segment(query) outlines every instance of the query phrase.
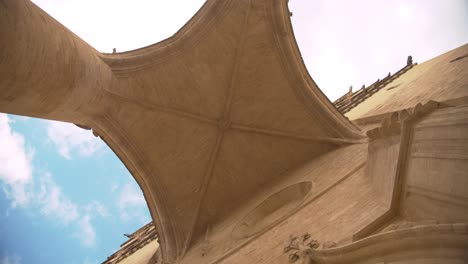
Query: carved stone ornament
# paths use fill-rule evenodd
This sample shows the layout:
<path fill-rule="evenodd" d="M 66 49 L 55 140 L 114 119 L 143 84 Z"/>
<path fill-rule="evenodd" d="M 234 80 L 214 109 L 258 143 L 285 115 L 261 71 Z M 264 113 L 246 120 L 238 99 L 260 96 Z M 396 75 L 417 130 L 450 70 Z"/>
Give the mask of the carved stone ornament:
<path fill-rule="evenodd" d="M 288 243 L 284 249 L 284 253 L 289 253 L 289 263 L 294 263 L 300 259 L 302 264 L 318 264 L 316 257 L 315 259 L 315 254 L 316 250 L 320 247 L 320 243 L 316 240 L 312 239 L 310 233 L 306 233 L 301 236 L 290 236 Z M 322 246 L 322 250 L 323 249 L 331 248 L 336 246 L 335 242 L 326 241 Z"/>
<path fill-rule="evenodd" d="M 84 125 L 77 124 L 75 123 L 76 126 L 85 130 L 90 130 L 92 132 L 94 136 L 99 138 L 101 137 L 99 133 L 94 129 L 88 126 Z"/>
<path fill-rule="evenodd" d="M 380 127 L 367 131 L 367 135 L 370 139 L 374 139 L 396 135 L 400 134 L 403 123 L 413 121 L 420 118 L 429 113 L 439 108 L 449 107 L 448 106 L 439 102 L 433 101 L 432 100 L 424 104 L 419 103 L 414 107 L 394 112 L 389 114 L 383 119 Z"/>

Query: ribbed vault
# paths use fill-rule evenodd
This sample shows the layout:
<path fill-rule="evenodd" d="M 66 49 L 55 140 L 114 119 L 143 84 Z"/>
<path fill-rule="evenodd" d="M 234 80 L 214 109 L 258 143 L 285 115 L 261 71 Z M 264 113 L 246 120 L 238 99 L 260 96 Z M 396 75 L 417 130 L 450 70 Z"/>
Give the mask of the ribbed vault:
<path fill-rule="evenodd" d="M 44 77 L 46 83 L 33 88 L 22 83 L 33 77 L 35 64 L 20 63 L 12 76 L 22 76 L 27 80 L 9 79 L 0 82 L 0 89 L 8 90 L 8 96 L 0 96 L 0 111 L 68 121 L 92 128 L 118 155 L 141 186 L 160 234 L 162 253 L 166 261 L 173 261 L 180 257 L 212 227 L 227 219 L 265 186 L 287 176 L 287 172 L 340 145 L 354 143 L 362 138 L 360 131 L 356 128 L 334 108 L 308 75 L 301 58 L 293 34 L 286 0 L 232 0 L 228 1 L 208 1 L 192 19 L 174 36 L 157 44 L 133 51 L 114 54 L 99 54 L 30 3 L 6 4 L 8 8 L 19 10 L 12 16 L 1 13 L 6 25 L 16 22 L 27 6 L 49 22 L 44 28 L 60 27 L 60 36 L 49 30 L 45 36 L 31 36 L 40 48 L 32 48 L 31 54 L 60 52 L 50 46 L 57 45 L 70 50 L 69 56 L 46 58 L 53 60 L 70 60 L 78 62 L 62 79 L 74 81 L 64 83 L 59 98 L 50 99 L 53 92 L 47 85 L 48 78 L 52 83 L 58 72 L 48 72 Z M 2 26 L 1 33 L 18 43 L 23 41 Z M 4 52 L 11 55 L 21 51 L 7 46 Z M 53 107 L 43 108 L 43 100 L 54 100 Z M 20 33 L 31 34 L 32 29 L 25 26 Z M 58 37 L 58 43 L 51 43 L 50 36 Z M 59 39 L 72 39 L 70 44 Z M 15 63 L 15 56 L 8 56 Z"/>

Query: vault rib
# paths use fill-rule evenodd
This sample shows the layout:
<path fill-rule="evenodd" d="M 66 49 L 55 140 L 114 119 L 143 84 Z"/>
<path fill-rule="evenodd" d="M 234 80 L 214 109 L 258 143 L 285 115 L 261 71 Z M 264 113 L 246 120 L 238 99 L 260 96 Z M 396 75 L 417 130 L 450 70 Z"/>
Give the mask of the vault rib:
<path fill-rule="evenodd" d="M 311 118 L 319 118 L 321 123 L 326 131 L 333 131 L 335 135 L 345 138 L 363 139 L 365 137 L 360 130 L 353 123 L 348 120 L 333 106 L 329 100 L 316 84 L 310 76 L 304 63 L 297 44 L 291 22 L 289 16 L 288 1 L 267 0 L 266 12 L 270 25 L 269 30 L 274 37 L 272 41 L 275 47 L 276 52 L 279 56 L 279 61 L 287 79 L 295 94 L 306 111 L 310 114 Z M 288 10 L 288 12 L 282 12 L 278 10 Z"/>
<path fill-rule="evenodd" d="M 272 136 L 283 137 L 300 140 L 309 141 L 314 141 L 327 143 L 340 144 L 349 144 L 364 143 L 366 139 L 348 139 L 329 137 L 311 136 L 287 131 L 283 131 L 271 129 L 257 128 L 258 127 L 247 126 L 239 124 L 234 124 L 234 123 L 230 125 L 232 129 L 244 132 L 260 134 Z"/>
<path fill-rule="evenodd" d="M 184 244 L 184 246 L 181 252 L 182 257 L 185 254 L 189 247 L 193 236 L 194 230 L 199 218 L 201 206 L 205 198 L 208 185 L 211 180 L 213 171 L 215 164 L 224 135 L 224 131 L 219 131 L 217 136 L 215 145 L 213 147 L 208 164 L 205 175 L 201 184 L 201 191 L 200 198 L 196 206 L 196 212 L 190 229 Z"/>
<path fill-rule="evenodd" d="M 212 153 L 210 159 L 201 187 L 202 188 L 199 202 L 198 202 L 195 216 L 182 252 L 184 256 L 190 246 L 191 241 L 192 242 L 194 230 L 198 222 L 200 215 L 201 206 L 206 198 L 207 189 L 212 178 L 213 171 L 223 139 L 225 131 L 230 127 L 230 115 L 235 79 L 236 78 L 239 65 L 239 59 L 241 55 L 245 41 L 245 36 L 251 8 L 251 0 L 248 3 L 248 8 L 243 22 L 242 31 L 239 42 L 236 47 L 233 69 L 231 73 L 231 79 L 230 84 L 227 90 L 227 94 L 225 102 L 224 109 L 221 119 L 218 122 L 218 126 L 219 130 L 215 145 Z"/>
<path fill-rule="evenodd" d="M 247 24 L 250 16 L 251 6 L 252 4 L 250 0 L 248 2 L 248 7 L 243 23 L 241 36 L 239 42 L 236 47 L 235 56 L 233 67 L 231 74 L 230 82 L 229 86 L 227 90 L 227 95 L 224 108 L 223 118 L 230 122 L 230 116 L 233 97 L 236 80 L 237 78 L 241 55 L 244 48 L 246 31 L 247 29 Z"/>
<path fill-rule="evenodd" d="M 163 188 L 159 188 L 159 183 L 152 185 L 151 180 L 157 181 L 158 177 L 145 178 L 144 175 L 162 175 L 155 167 L 150 168 L 147 164 L 149 163 L 145 156 L 141 155 L 138 147 L 134 145 L 126 133 L 122 131 L 121 127 L 117 122 L 107 115 L 98 117 L 94 117 L 86 121 L 97 134 L 113 151 L 118 156 L 120 160 L 125 161 L 124 164 L 141 188 L 153 219 L 156 223 L 156 226 L 162 231 L 159 236 L 161 240 L 160 247 L 170 252 L 171 248 L 167 248 L 167 244 L 176 243 L 181 235 L 173 224 L 169 211 L 166 192 Z M 171 225 L 163 224 L 160 217 L 155 217 L 154 212 L 163 215 L 168 218 Z M 145 192 L 149 189 L 148 185 L 156 189 L 157 196 L 150 192 Z M 108 133 L 108 131 L 115 131 L 118 133 Z"/>
<path fill-rule="evenodd" d="M 145 48 L 118 54 L 100 54 L 29 1 L 8 1 L 7 8 L 13 10 L 12 15 L 0 16 L 2 26 L 22 24 L 16 31 L 4 30 L 0 50 L 5 51 L 6 61 L 0 67 L 6 74 L 0 81 L 0 87 L 9 93 L 0 97 L 0 111 L 70 122 L 89 126 L 110 145 L 141 186 L 160 236 L 161 260 L 166 263 L 173 263 L 198 253 L 198 246 L 204 251 L 203 237 L 210 243 L 219 243 L 221 236 L 208 234 L 208 230 L 222 224 L 226 215 L 235 219 L 236 215 L 226 205 L 240 208 L 250 206 L 248 202 L 258 198 L 256 190 L 276 172 L 275 168 L 293 168 L 298 163 L 325 153 L 330 149 L 312 146 L 301 146 L 298 153 L 294 153 L 294 147 L 306 141 L 289 143 L 279 136 L 338 143 L 361 138 L 361 132 L 342 116 L 316 87 L 303 65 L 293 34 L 286 0 L 211 0 L 173 37 Z M 55 62 L 45 68 L 35 61 L 23 60 L 19 53 L 32 58 L 52 58 Z M 194 91 L 188 90 L 193 83 L 188 73 L 176 61 L 185 61 L 201 89 Z M 231 243 L 214 245 L 224 251 L 237 246 L 237 240 Z M 222 238 L 229 239 L 228 228 Z M 304 111 L 297 103 L 307 104 Z M 291 94 L 294 90 L 298 95 L 299 101 Z M 260 175 L 260 179 L 252 181 L 252 176 Z M 231 124 L 235 117 L 237 123 L 245 125 Z M 253 137 L 248 133 L 261 133 Z M 217 193 L 219 186 L 225 191 Z M 267 138 L 269 134 L 279 138 Z M 314 150 L 314 156 L 307 155 Z M 259 61 L 259 56 L 267 56 Z M 27 42 L 35 45 L 22 45 Z M 265 96 L 274 93 L 271 98 Z"/>
<path fill-rule="evenodd" d="M 201 87 L 196 80 L 197 80 L 194 75 L 192 71 L 189 69 L 188 68 L 186 63 L 183 63 L 185 62 L 181 60 L 180 56 L 176 56 L 175 59 L 181 66 L 188 76 L 193 84 L 197 89 L 198 95 L 202 95 L 200 93 Z M 216 120 L 210 119 L 208 117 L 204 117 L 207 119 L 211 121 L 211 123 L 216 123 Z M 191 113 L 191 114 L 196 115 L 198 114 L 195 114 Z"/>
<path fill-rule="evenodd" d="M 133 50 L 121 52 L 115 54 L 107 53 L 100 53 L 99 56 L 112 70 L 115 75 L 119 77 L 124 77 L 148 68 L 166 63 L 172 59 L 183 55 L 183 50 L 191 48 L 202 40 L 206 33 L 221 19 L 232 9 L 232 3 L 237 1 L 228 0 L 230 1 L 206 1 L 196 14 L 179 30 L 173 36 L 151 45 Z M 203 27 L 195 26 L 200 23 L 204 23 Z M 211 12 L 209 17 L 206 13 Z M 187 41 L 189 39 L 194 41 Z"/>
<path fill-rule="evenodd" d="M 116 97 L 122 100 L 138 106 L 140 106 L 153 111 L 155 110 L 158 111 L 175 115 L 180 117 L 187 118 L 198 121 L 204 123 L 212 124 L 213 125 L 217 125 L 217 121 L 203 116 L 186 111 L 179 110 L 174 108 L 160 105 L 143 101 L 140 101 L 136 99 L 126 97 L 117 93 L 111 91 L 107 89 L 104 90 L 111 95 Z"/>

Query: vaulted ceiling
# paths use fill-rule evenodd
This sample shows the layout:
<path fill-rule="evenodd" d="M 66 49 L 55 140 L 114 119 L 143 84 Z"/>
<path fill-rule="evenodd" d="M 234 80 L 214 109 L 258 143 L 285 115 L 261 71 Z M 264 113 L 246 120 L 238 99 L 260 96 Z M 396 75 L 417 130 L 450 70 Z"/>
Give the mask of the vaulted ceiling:
<path fill-rule="evenodd" d="M 266 185 L 288 176 L 288 172 L 342 144 L 358 142 L 362 137 L 361 132 L 337 111 L 319 89 L 307 73 L 294 38 L 286 0 L 213 0 L 207 2 L 193 18 L 174 36 L 157 44 L 133 51 L 114 54 L 99 54 L 31 4 L 26 2 L 13 7 L 21 11 L 24 5 L 51 21 L 45 28 L 58 27 L 61 33 L 58 38 L 72 39 L 71 43 L 60 44 L 72 54 L 68 57 L 47 57 L 58 62 L 67 59 L 77 61 L 78 69 L 66 72 L 64 79 L 73 79 L 56 98 L 51 98 L 50 87 L 26 88 L 18 80 L 12 81 L 18 88 L 10 88 L 9 97 L 0 97 L 0 111 L 69 121 L 91 128 L 115 151 L 141 186 L 160 234 L 163 256 L 170 261 L 185 253 L 209 228 L 232 216 L 236 209 L 246 203 Z M 47 34 L 55 36 L 51 29 L 44 37 L 33 38 L 43 50 L 33 49 L 31 54 L 61 52 L 50 47 L 52 39 L 45 40 Z M 14 72 L 17 76 L 37 66 L 28 64 Z M 42 77 L 52 83 L 58 73 L 48 72 Z M 39 103 L 48 99 L 55 102 L 46 109 Z M 19 19 L 14 16 L 3 20 L 10 23 Z M 5 52 L 18 53 L 18 49 L 7 48 Z M 7 81 L 0 82 L 0 88 L 5 89 Z M 25 27 L 25 35 L 34 31 Z M 50 96 L 41 99 L 42 93 Z M 34 78 L 33 73 L 24 78 Z M 87 69 L 84 79 L 83 68 Z"/>

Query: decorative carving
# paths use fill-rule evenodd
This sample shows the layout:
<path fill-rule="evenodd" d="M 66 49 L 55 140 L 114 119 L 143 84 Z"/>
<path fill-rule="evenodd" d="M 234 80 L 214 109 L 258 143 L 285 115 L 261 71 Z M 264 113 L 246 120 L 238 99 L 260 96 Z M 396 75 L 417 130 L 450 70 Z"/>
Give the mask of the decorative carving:
<path fill-rule="evenodd" d="M 413 60 L 411 55 L 409 55 L 407 59 L 407 66 L 408 66 L 413 64 Z"/>
<path fill-rule="evenodd" d="M 289 253 L 289 262 L 293 263 L 299 260 L 302 260 L 301 264 L 317 264 L 318 262 L 316 255 L 316 250 L 320 247 L 320 243 L 316 240 L 312 239 L 310 233 L 306 233 L 301 236 L 290 236 L 287 246 L 283 249 L 285 253 Z M 322 249 L 326 249 L 331 248 L 336 246 L 336 242 L 328 241 L 322 244 Z"/>
<path fill-rule="evenodd" d="M 220 131 L 226 131 L 231 128 L 231 123 L 229 119 L 230 118 L 223 118 L 219 120 L 217 124 Z"/>
<path fill-rule="evenodd" d="M 327 250 L 307 249 L 303 251 L 308 254 L 302 259 L 299 253 L 289 257 L 291 263 L 301 259 L 303 263 L 313 264 L 326 263 L 387 263 L 387 259 L 384 255 L 391 253 L 391 262 L 408 262 L 408 253 L 413 254 L 414 258 L 423 261 L 417 263 L 427 263 L 422 260 L 433 259 L 440 259 L 441 257 L 454 256 L 455 258 L 462 256 L 463 260 L 466 260 L 466 250 L 468 242 L 468 223 L 439 224 L 434 220 L 423 220 L 415 222 L 399 222 L 405 225 L 411 225 L 411 228 L 398 228 L 392 232 L 380 232 L 366 238 L 335 248 Z M 436 248 L 439 250 L 427 250 Z M 363 262 L 355 260 L 364 260 Z M 444 255 L 440 255 L 442 251 Z"/>
<path fill-rule="evenodd" d="M 337 246 L 337 243 L 333 241 L 327 241 L 322 244 L 322 249 L 326 249 L 333 248 Z"/>
<path fill-rule="evenodd" d="M 89 126 L 77 124 L 75 123 L 76 126 L 85 130 L 90 130 L 93 134 L 95 137 L 99 137 L 100 139 L 100 136 L 95 129 L 93 129 Z"/>
<path fill-rule="evenodd" d="M 349 102 L 350 102 L 352 101 L 353 91 L 352 92 L 353 88 L 351 85 L 349 88 L 348 94 L 347 92 L 346 97 Z"/>
<path fill-rule="evenodd" d="M 372 139 L 375 139 L 390 136 L 399 134 L 401 131 L 401 125 L 399 117 L 399 112 L 395 112 L 388 115 L 384 118 L 383 119 L 380 127 L 367 131 L 367 136 Z"/>
<path fill-rule="evenodd" d="M 121 262 L 121 261 L 147 245 L 153 241 L 157 239 L 159 244 L 159 236 L 155 226 L 152 221 L 138 230 L 130 234 L 125 234 L 123 235 L 129 238 L 126 242 L 122 244 L 119 250 L 112 255 L 108 257 L 106 261 L 102 262 L 105 264 L 115 264 Z M 161 250 L 158 248 L 153 258 L 160 259 L 160 256 L 156 255 Z M 154 261 L 150 263 L 157 263 L 157 261 Z"/>
<path fill-rule="evenodd" d="M 377 81 L 365 88 L 366 89 L 362 88 L 353 94 L 351 86 L 349 91 L 333 103 L 338 110 L 343 114 L 347 113 L 356 107 L 369 98 L 369 96 L 377 92 L 381 89 L 388 86 L 391 82 L 409 70 L 418 63 L 414 63 L 409 65 L 405 65 L 405 66 L 395 73 L 393 75 L 389 72 L 387 76 L 382 79 L 377 79 Z M 390 90 L 390 88 L 387 89 Z"/>
<path fill-rule="evenodd" d="M 76 126 L 85 130 L 91 130 L 91 127 L 85 125 L 77 124 L 75 123 Z"/>
<path fill-rule="evenodd" d="M 424 104 L 419 103 L 415 107 L 401 110 L 396 112 L 390 113 L 385 117 L 383 119 L 380 127 L 367 131 L 368 138 L 375 139 L 395 135 L 400 134 L 403 123 L 413 121 L 420 118 L 425 115 L 439 108 L 447 107 L 449 106 L 432 100 Z"/>
<path fill-rule="evenodd" d="M 210 226 L 208 224 L 208 226 L 205 233 L 205 237 L 203 241 L 202 243 L 201 241 L 201 256 L 203 256 L 207 255 L 212 248 L 212 246 L 209 239 Z"/>

